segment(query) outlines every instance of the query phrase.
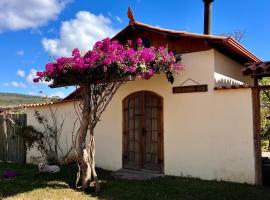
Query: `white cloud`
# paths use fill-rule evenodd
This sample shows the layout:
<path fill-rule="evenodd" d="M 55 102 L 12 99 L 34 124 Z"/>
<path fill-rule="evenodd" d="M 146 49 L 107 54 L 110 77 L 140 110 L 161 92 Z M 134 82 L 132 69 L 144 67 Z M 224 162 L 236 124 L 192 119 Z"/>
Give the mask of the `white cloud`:
<path fill-rule="evenodd" d="M 70 0 L 0 0 L 0 31 L 11 30 L 18 30 L 30 28 L 36 28 L 47 23 L 50 20 L 56 19 L 65 6 Z"/>
<path fill-rule="evenodd" d="M 19 69 L 16 74 L 21 77 L 24 78 L 25 78 L 25 82 L 19 82 L 15 81 L 9 82 L 2 84 L 3 86 L 10 87 L 23 88 L 27 88 L 29 86 L 33 86 L 34 83 L 33 80 L 36 76 L 37 70 L 33 68 L 32 68 L 26 76 L 26 74 L 24 70 Z M 48 85 L 52 83 L 53 82 L 40 81 L 39 84 L 43 84 Z M 29 93 L 29 94 L 34 95 L 34 93 L 30 92 Z M 35 94 L 37 94 L 36 92 Z"/>
<path fill-rule="evenodd" d="M 118 16 L 116 16 L 116 20 L 120 23 L 124 22 L 123 21 L 122 18 L 121 18 Z"/>
<path fill-rule="evenodd" d="M 26 84 L 25 84 L 21 82 L 11 81 L 13 82 L 3 84 L 4 86 L 11 87 L 22 88 L 26 88 L 27 87 Z"/>
<path fill-rule="evenodd" d="M 64 98 L 66 96 L 63 92 L 60 91 L 56 92 L 55 92 L 48 96 L 51 97 L 57 97 Z"/>
<path fill-rule="evenodd" d="M 72 20 L 62 22 L 60 30 L 60 38 L 51 39 L 43 38 L 42 43 L 45 50 L 52 56 L 70 56 L 71 52 L 74 48 L 78 48 L 81 50 L 86 51 L 92 48 L 93 44 L 97 41 L 112 36 L 118 31 L 112 27 L 112 23 L 110 19 L 106 17 L 101 14 L 100 15 L 96 15 L 86 11 L 79 11 L 76 15 L 75 19 L 70 19 Z"/>
<path fill-rule="evenodd" d="M 19 69 L 16 74 L 21 77 L 25 77 L 25 71 L 20 69 Z"/>
<path fill-rule="evenodd" d="M 24 51 L 23 50 L 19 50 L 16 52 L 18 56 L 23 56 L 24 55 Z"/>
<path fill-rule="evenodd" d="M 33 69 L 32 68 L 26 78 L 27 82 L 30 84 L 34 83 L 33 82 L 33 80 L 36 76 L 37 70 Z"/>
<path fill-rule="evenodd" d="M 10 83 L 13 87 L 26 88 L 27 87 L 24 83 L 20 82 L 16 82 L 14 81 Z"/>

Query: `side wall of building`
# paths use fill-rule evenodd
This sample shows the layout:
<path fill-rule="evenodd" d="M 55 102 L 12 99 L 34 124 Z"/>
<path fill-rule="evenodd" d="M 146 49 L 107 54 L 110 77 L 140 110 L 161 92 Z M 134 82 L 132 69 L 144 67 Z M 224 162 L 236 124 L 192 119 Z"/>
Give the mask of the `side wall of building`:
<path fill-rule="evenodd" d="M 123 132 L 122 127 L 123 120 L 122 111 L 122 100 L 131 93 L 144 90 L 151 91 L 156 93 L 163 97 L 164 117 L 164 173 L 168 175 L 185 176 L 189 176 L 212 180 L 222 180 L 240 182 L 254 183 L 255 178 L 253 140 L 252 109 L 251 89 L 217 91 L 213 90 L 215 83 L 213 75 L 216 67 L 215 56 L 214 50 L 200 52 L 185 54 L 183 56 L 183 62 L 187 69 L 175 76 L 175 81 L 173 85 L 169 84 L 164 75 L 156 75 L 150 81 L 138 80 L 129 82 L 120 89 L 116 94 L 108 107 L 96 129 L 96 157 L 97 165 L 106 169 L 115 170 L 122 168 L 122 136 Z M 208 84 L 209 92 L 193 93 L 172 94 L 172 87 L 180 85 L 188 79 L 187 85 L 195 84 L 191 79 L 201 84 Z M 73 107 L 71 103 L 58 106 L 58 110 L 66 114 L 68 118 L 73 119 L 74 113 Z M 34 108 L 31 108 L 28 115 L 28 121 L 30 125 L 33 121 L 29 113 L 33 113 Z M 65 128 L 65 133 L 70 134 L 71 122 Z"/>
<path fill-rule="evenodd" d="M 226 86 L 237 85 L 246 84 L 252 86 L 253 84 L 253 79 L 249 76 L 243 76 L 242 72 L 241 68 L 242 70 L 243 65 L 240 64 L 228 57 L 215 50 L 214 51 L 215 73 L 216 86 Z"/>

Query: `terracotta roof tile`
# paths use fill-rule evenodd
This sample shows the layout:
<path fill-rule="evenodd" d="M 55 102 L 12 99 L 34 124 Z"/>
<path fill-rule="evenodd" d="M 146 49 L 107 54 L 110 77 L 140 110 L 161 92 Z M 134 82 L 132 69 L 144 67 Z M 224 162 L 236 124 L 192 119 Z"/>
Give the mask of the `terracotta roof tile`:
<path fill-rule="evenodd" d="M 252 86 L 246 85 L 233 85 L 231 86 L 227 86 L 215 87 L 214 90 L 221 90 L 236 89 L 241 89 L 252 88 Z"/>
<path fill-rule="evenodd" d="M 73 99 L 71 100 L 64 100 L 53 102 L 45 102 L 30 104 L 24 104 L 16 106 L 16 108 L 27 108 L 38 107 L 52 105 L 61 104 L 71 102 L 75 100 Z"/>
<path fill-rule="evenodd" d="M 267 62 L 260 62 L 248 63 L 244 65 L 246 66 L 242 68 L 242 71 L 244 75 L 249 76 L 253 76 L 251 75 L 255 76 L 258 75 L 256 76 L 270 75 L 270 61 L 265 61 Z"/>

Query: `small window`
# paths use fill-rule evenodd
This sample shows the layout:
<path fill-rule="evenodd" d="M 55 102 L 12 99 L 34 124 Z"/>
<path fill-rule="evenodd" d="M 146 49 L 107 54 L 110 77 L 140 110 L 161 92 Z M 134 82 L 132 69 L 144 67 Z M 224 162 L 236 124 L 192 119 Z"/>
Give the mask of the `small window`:
<path fill-rule="evenodd" d="M 147 48 L 149 48 L 151 45 L 150 40 L 146 38 L 143 37 L 142 40 L 143 46 Z"/>

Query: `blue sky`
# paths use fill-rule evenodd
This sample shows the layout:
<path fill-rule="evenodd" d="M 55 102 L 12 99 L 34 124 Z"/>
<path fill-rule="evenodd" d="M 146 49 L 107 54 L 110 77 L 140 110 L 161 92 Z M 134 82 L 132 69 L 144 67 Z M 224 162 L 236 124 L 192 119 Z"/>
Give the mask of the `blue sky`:
<path fill-rule="evenodd" d="M 203 5 L 202 0 L 171 0 L 163 1 L 141 0 L 65 0 L 0 0 L 0 57 L 1 61 L 0 68 L 0 92 L 11 92 L 27 94 L 39 94 L 40 90 L 45 95 L 49 96 L 53 95 L 64 96 L 70 93 L 75 88 L 65 88 L 49 89 L 46 83 L 33 84 L 31 80 L 35 74 L 36 70 L 41 70 L 48 61 L 52 61 L 55 57 L 63 55 L 68 55 L 73 48 L 78 47 L 85 51 L 90 48 L 95 41 L 108 36 L 112 36 L 128 24 L 128 20 L 126 14 L 128 6 L 132 7 L 136 20 L 152 25 L 176 30 L 180 30 L 198 33 L 202 33 L 203 29 Z M 270 33 L 269 14 L 270 0 L 253 1 L 249 0 L 215 0 L 213 4 L 213 34 L 217 35 L 237 30 L 244 31 L 246 34 L 242 44 L 263 60 L 270 60 Z"/>

